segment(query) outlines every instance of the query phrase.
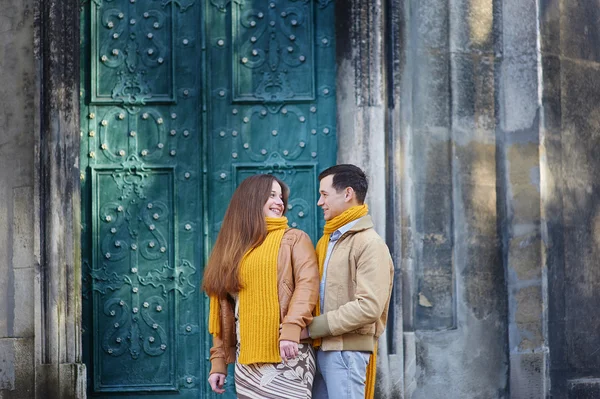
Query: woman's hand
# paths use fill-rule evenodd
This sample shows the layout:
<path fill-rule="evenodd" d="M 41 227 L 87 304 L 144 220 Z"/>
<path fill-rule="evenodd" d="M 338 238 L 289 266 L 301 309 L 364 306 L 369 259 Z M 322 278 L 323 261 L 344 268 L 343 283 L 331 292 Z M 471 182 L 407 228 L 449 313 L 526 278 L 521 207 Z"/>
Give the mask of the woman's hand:
<path fill-rule="evenodd" d="M 284 362 L 287 360 L 296 358 L 298 354 L 298 343 L 291 341 L 285 340 L 281 340 L 280 343 L 280 353 L 281 357 Z"/>
<path fill-rule="evenodd" d="M 208 381 L 210 385 L 212 390 L 216 393 L 221 394 L 225 392 L 224 385 L 226 381 L 226 375 L 221 373 L 214 373 L 209 376 Z"/>

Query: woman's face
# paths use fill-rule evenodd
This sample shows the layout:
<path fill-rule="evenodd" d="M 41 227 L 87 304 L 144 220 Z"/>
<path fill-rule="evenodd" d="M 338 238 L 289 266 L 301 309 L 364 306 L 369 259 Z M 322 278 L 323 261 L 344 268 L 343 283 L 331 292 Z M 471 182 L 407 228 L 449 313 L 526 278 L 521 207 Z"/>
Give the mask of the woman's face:
<path fill-rule="evenodd" d="M 265 217 L 282 217 L 284 210 L 284 204 L 282 198 L 283 198 L 281 186 L 277 181 L 273 181 L 272 188 L 271 192 L 263 208 L 263 212 Z"/>

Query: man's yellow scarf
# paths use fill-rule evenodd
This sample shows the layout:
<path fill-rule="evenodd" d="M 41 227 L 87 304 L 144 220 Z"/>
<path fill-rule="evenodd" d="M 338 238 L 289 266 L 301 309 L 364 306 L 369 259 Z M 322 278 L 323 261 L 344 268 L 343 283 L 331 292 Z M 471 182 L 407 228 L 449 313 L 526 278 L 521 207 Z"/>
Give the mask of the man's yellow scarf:
<path fill-rule="evenodd" d="M 239 306 L 239 331 L 240 351 L 237 361 L 242 364 L 267 363 L 277 363 L 281 362 L 279 347 L 280 308 L 278 299 L 277 268 L 279 249 L 284 234 L 288 226 L 286 217 L 272 218 L 266 217 L 268 235 L 260 246 L 251 249 L 244 255 L 240 267 L 240 279 L 243 287 L 238 296 Z M 217 336 L 220 332 L 219 303 L 218 298 L 210 297 L 209 333 Z"/>
<path fill-rule="evenodd" d="M 322 280 L 323 274 L 324 264 L 331 235 L 334 232 L 345 225 L 368 214 L 368 206 L 365 204 L 359 206 L 355 206 L 348 209 L 341 214 L 327 221 L 324 227 L 323 235 L 319 240 L 316 247 L 316 251 L 318 259 L 320 277 Z M 377 344 L 376 344 L 367 369 L 366 380 L 365 399 L 373 399 L 374 394 L 376 371 L 376 366 Z M 320 303 L 318 302 L 314 312 L 317 317 L 320 313 Z M 316 339 L 313 344 L 315 346 L 320 346 L 322 340 Z"/>

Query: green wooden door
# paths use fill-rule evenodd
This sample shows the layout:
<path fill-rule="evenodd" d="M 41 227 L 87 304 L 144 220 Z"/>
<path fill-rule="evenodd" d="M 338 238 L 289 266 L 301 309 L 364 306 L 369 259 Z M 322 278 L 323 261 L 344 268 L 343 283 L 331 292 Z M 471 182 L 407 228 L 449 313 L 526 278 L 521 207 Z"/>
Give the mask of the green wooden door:
<path fill-rule="evenodd" d="M 82 248 L 84 268 L 84 356 L 88 369 L 88 392 L 98 397 L 124 397 L 195 398 L 211 396 L 207 382 L 209 339 L 206 329 L 208 302 L 199 290 L 203 266 L 233 190 L 243 178 L 255 173 L 275 173 L 290 185 L 292 192 L 288 216 L 291 224 L 308 232 L 315 240 L 323 223 L 316 211 L 317 174 L 335 161 L 335 63 L 333 3 L 329 1 L 289 0 L 89 0 L 82 5 L 81 48 L 81 120 Z M 227 397 L 234 397 L 231 377 Z"/>

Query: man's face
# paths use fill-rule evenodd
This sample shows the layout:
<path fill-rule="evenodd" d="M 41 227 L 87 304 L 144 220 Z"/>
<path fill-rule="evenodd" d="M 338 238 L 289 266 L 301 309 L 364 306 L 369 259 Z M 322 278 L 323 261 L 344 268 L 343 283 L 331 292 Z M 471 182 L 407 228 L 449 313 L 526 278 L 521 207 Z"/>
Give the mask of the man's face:
<path fill-rule="evenodd" d="M 340 190 L 339 193 L 333 188 L 333 175 L 328 175 L 321 180 L 319 190 L 320 196 L 317 205 L 323 209 L 324 213 L 324 219 L 327 221 L 341 214 L 347 209 L 351 207 L 351 205 L 347 198 L 345 190 Z"/>

